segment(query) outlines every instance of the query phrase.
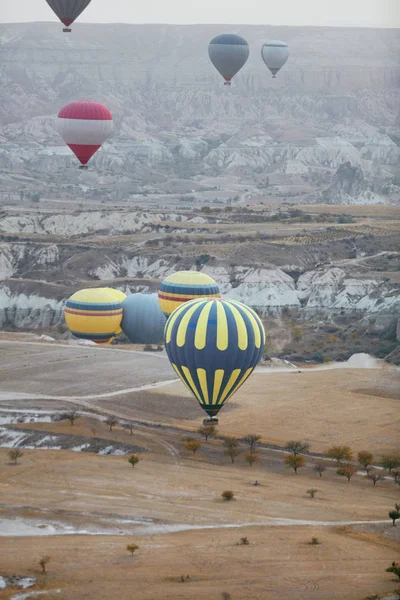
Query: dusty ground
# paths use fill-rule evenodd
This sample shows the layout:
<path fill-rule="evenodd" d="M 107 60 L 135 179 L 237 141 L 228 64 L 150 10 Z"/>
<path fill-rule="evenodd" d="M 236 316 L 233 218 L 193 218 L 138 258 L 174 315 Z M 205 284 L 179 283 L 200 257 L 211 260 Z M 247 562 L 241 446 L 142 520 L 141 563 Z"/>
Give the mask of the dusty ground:
<path fill-rule="evenodd" d="M 287 597 L 293 600 L 360 600 L 370 593 L 390 591 L 395 587 L 384 570 L 394 556 L 394 549 L 383 546 L 377 536 L 371 536 L 367 539 L 347 536 L 345 532 L 323 530 L 316 528 L 294 528 L 289 531 L 283 528 L 250 528 L 252 529 L 188 532 L 148 537 L 123 538 L 115 537 L 60 537 L 33 539 L 16 538 L 7 540 L 7 551 L 4 556 L 3 569 L 21 572 L 37 571 L 34 564 L 40 556 L 47 554 L 51 556 L 48 575 L 39 579 L 43 590 L 62 590 L 58 593 L 46 595 L 47 599 L 124 600 L 202 600 L 220 600 L 223 592 L 229 593 L 232 600 L 280 600 Z M 136 556 L 131 557 L 125 549 L 128 542 L 134 542 L 141 547 Z M 244 534 L 250 539 L 250 546 L 235 546 Z M 322 542 L 317 547 L 307 543 L 314 535 Z M 179 582 L 181 575 L 191 577 L 184 583 Z"/>
<path fill-rule="evenodd" d="M 399 450 L 400 430 L 398 415 L 400 380 L 400 370 L 389 365 L 379 369 L 349 369 L 311 370 L 304 372 L 272 372 L 265 368 L 255 373 L 220 413 L 220 433 L 242 436 L 254 431 L 261 434 L 265 442 L 281 445 L 294 437 L 309 441 L 312 451 L 323 452 L 332 444 L 347 443 L 356 451 L 368 449 L 377 455 Z M 0 340 L 0 376 L 2 405 L 7 402 L 7 392 L 26 392 L 38 396 L 48 394 L 65 402 L 68 397 L 84 406 L 117 412 L 119 417 L 152 422 L 171 424 L 190 429 L 197 428 L 203 416 L 202 411 L 181 382 L 154 389 L 135 389 L 147 385 L 177 379 L 164 353 L 146 353 L 127 350 L 65 347 L 48 344 L 17 344 Z M 10 393 L 8 405 L 12 406 L 14 396 Z"/>
<path fill-rule="evenodd" d="M 15 343 L 3 340 L 0 343 L 0 384 L 2 390 L 41 394 L 58 395 L 97 394 L 149 384 L 158 381 L 176 378 L 165 353 L 141 353 L 113 348 L 103 348 L 71 346 L 37 343 Z"/>
<path fill-rule="evenodd" d="M 109 536 L 0 537 L 3 574 L 37 575 L 37 559 L 46 553 L 52 557 L 49 575 L 38 580 L 45 590 L 61 590 L 54 598 L 77 599 L 131 599 L 134 588 L 136 600 L 220 598 L 225 590 L 236 600 L 243 599 L 360 599 L 369 593 L 390 591 L 394 585 L 384 570 L 396 556 L 396 540 L 389 535 L 394 531 L 387 517 L 387 509 L 396 501 L 397 491 L 390 481 L 374 488 L 359 475 L 349 485 L 330 471 L 321 479 L 308 469 L 298 474 L 268 472 L 269 456 L 263 457 L 264 466 L 250 468 L 240 459 L 232 466 L 223 455 L 219 441 L 211 442 L 211 453 L 219 452 L 219 464 L 209 464 L 207 448 L 201 448 L 198 458 L 188 457 L 179 438 L 168 452 L 171 435 L 137 430 L 134 436 L 135 443 L 147 443 L 148 451 L 134 471 L 127 463 L 126 457 L 111 457 L 63 451 L 26 451 L 19 466 L 9 466 L 5 449 L 0 450 L 0 487 L 2 491 L 0 518 L 40 519 L 41 524 L 61 522 L 82 527 L 90 525 L 101 531 L 107 523 L 118 524 L 123 532 L 129 519 L 147 519 L 147 526 L 139 525 L 131 535 Z M 326 527 L 325 522 L 387 519 L 377 532 L 364 525 L 353 533 L 344 526 Z M 160 527 L 176 524 L 210 529 L 159 534 Z M 237 499 L 228 504 L 219 498 L 223 489 L 233 489 Z M 131 541 L 141 546 L 138 555 L 132 559 L 125 548 Z M 73 429 L 89 435 L 90 423 L 82 419 Z M 39 426 L 66 431 L 71 427 L 62 422 Z M 250 539 L 250 547 L 237 547 L 236 543 L 245 535 Z M 114 431 L 109 437 L 133 439 L 126 432 Z M 312 500 L 305 492 L 312 486 L 320 490 Z M 313 547 L 308 544 L 313 536 L 318 537 L 322 545 Z M 257 488 L 250 484 L 256 476 L 263 484 Z M 179 582 L 181 574 L 191 576 L 184 584 Z M 9 592 L 0 592 L 0 598 L 10 598 Z M 296 520 L 306 521 L 301 527 Z"/>
<path fill-rule="evenodd" d="M 233 398 L 234 406 L 232 410 L 223 409 L 220 413 L 220 433 L 242 436 L 252 431 L 262 434 L 264 441 L 281 445 L 294 437 L 308 441 L 314 451 L 323 452 L 332 444 L 347 443 L 356 451 L 367 449 L 377 454 L 400 450 L 400 427 L 398 419 L 400 370 L 386 368 L 377 370 L 355 369 L 341 369 L 295 373 L 255 373 Z M 177 402 L 176 395 L 191 397 L 182 384 L 178 383 L 158 390 L 158 396 L 165 395 Z M 157 403 L 150 402 L 147 409 L 157 411 Z M 101 404 L 111 406 L 112 400 L 104 400 Z M 153 392 L 143 392 L 143 395 L 154 396 Z M 186 417 L 186 413 L 182 411 L 182 417 Z"/>
<path fill-rule="evenodd" d="M 260 462 L 251 468 L 245 463 L 245 446 L 233 465 L 218 439 L 204 443 L 195 457 L 184 449 L 186 433 L 164 425 L 194 430 L 201 423 L 202 413 L 181 383 L 150 390 L 117 393 L 131 386 L 131 371 L 142 384 L 172 378 L 167 361 L 160 355 L 147 355 L 113 349 L 72 348 L 42 344 L 10 344 L 2 341 L 1 348 L 2 407 L 27 408 L 34 406 L 65 407 L 70 394 L 84 405 L 126 418 L 164 424 L 160 428 L 135 425 L 132 436 L 118 425 L 112 432 L 94 416 L 80 418 L 73 427 L 67 422 L 25 423 L 16 427 L 124 442 L 146 449 L 134 470 L 123 456 L 104 456 L 81 452 L 25 449 L 19 465 L 10 465 L 6 449 L 0 449 L 0 530 L 20 532 L 28 524 L 37 535 L 0 536 L 1 574 L 38 575 L 37 591 L 46 591 L 46 599 L 128 600 L 221 600 L 224 591 L 234 600 L 340 600 L 361 600 L 370 594 L 390 592 L 397 586 L 385 569 L 397 557 L 399 527 L 393 529 L 387 514 L 398 500 L 399 487 L 388 479 L 375 486 L 360 473 L 350 483 L 336 475 L 333 463 L 326 462 L 327 470 L 321 479 L 312 469 L 315 459 L 309 456 L 297 475 L 283 467 L 283 453 L 268 449 L 260 449 Z M 220 435 L 260 432 L 264 440 L 281 444 L 293 438 L 307 439 L 315 452 L 335 443 L 349 443 L 355 450 L 370 449 L 376 454 L 398 448 L 398 370 L 386 368 L 377 370 L 345 369 L 291 373 L 258 372 L 221 413 Z M 88 531 L 99 535 L 43 535 L 51 525 L 57 530 Z M 40 577 L 36 561 L 45 554 L 52 556 L 48 575 Z M 61 400 L 42 401 L 40 390 L 52 390 L 56 381 Z M 236 499 L 229 503 L 221 501 L 222 490 L 233 489 Z M 133 541 L 141 547 L 132 559 L 125 546 Z M 17 591 L 0 591 L 0 599 L 11 599 Z M 236 546 L 242 536 L 249 537 L 250 546 Z M 319 490 L 313 500 L 305 492 L 313 487 Z M 322 544 L 309 546 L 310 537 L 318 537 Z M 76 377 L 84 369 L 90 378 Z M 257 488 L 251 484 L 257 478 L 262 483 Z M 116 395 L 96 398 L 97 393 Z M 191 577 L 181 584 L 180 575 Z M 17 392 L 26 393 L 18 401 Z"/>

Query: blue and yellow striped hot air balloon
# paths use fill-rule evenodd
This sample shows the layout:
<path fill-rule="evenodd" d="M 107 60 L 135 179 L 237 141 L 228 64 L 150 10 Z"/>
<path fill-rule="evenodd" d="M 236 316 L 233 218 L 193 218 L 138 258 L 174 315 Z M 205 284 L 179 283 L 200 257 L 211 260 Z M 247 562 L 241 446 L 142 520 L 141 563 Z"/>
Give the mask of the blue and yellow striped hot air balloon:
<path fill-rule="evenodd" d="M 77 292 L 70 297 L 65 306 L 64 312 L 66 324 L 73 335 L 78 338 L 90 340 L 99 343 L 106 343 L 113 337 L 120 326 L 122 318 L 122 309 L 121 302 L 116 299 L 114 295 L 104 288 L 95 288 L 91 289 L 84 289 Z"/>
<path fill-rule="evenodd" d="M 209 417 L 215 417 L 224 404 L 248 378 L 261 358 L 265 342 L 265 332 L 261 320 L 252 309 L 237 301 L 221 299 L 197 299 L 186 303 L 174 311 L 167 322 L 164 333 L 166 350 L 170 361 L 176 372 L 196 398 Z"/>
<path fill-rule="evenodd" d="M 184 303 L 197 298 L 220 298 L 220 291 L 216 282 L 209 275 L 195 271 L 179 271 L 167 277 L 161 284 L 158 296 L 160 307 L 167 319 L 175 309 Z"/>

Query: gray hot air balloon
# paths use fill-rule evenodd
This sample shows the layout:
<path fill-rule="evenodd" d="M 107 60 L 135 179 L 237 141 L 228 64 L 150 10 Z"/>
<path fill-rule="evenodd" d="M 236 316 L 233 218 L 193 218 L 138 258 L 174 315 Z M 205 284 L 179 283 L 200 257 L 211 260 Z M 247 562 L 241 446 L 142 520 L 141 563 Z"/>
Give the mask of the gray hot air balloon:
<path fill-rule="evenodd" d="M 135 293 L 127 297 L 122 303 L 123 315 L 121 326 L 124 333 L 132 343 L 143 344 L 157 344 L 162 341 L 166 319 L 159 305 L 157 293 Z"/>
<path fill-rule="evenodd" d="M 225 79 L 224 85 L 231 85 L 231 80 L 244 65 L 249 57 L 249 46 L 246 40 L 240 36 L 235 34 L 221 34 L 212 39 L 209 45 L 208 50 L 210 59 L 214 66 Z"/>
<path fill-rule="evenodd" d="M 48 4 L 60 20 L 66 27 L 62 30 L 65 32 L 71 32 L 70 26 L 86 8 L 90 4 L 91 0 L 46 0 Z"/>
<path fill-rule="evenodd" d="M 261 55 L 264 62 L 273 75 L 273 78 L 276 78 L 276 74 L 284 65 L 288 59 L 289 55 L 288 46 L 285 42 L 277 40 L 271 40 L 266 43 L 262 46 Z"/>

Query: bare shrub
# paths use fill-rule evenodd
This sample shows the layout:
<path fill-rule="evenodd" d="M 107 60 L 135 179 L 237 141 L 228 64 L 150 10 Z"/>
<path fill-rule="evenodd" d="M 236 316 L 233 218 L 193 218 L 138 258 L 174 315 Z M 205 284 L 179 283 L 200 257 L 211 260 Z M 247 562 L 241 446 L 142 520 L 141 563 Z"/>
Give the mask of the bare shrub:
<path fill-rule="evenodd" d="M 109 428 L 110 433 L 111 432 L 114 426 L 118 424 L 118 420 L 117 418 L 113 416 L 109 416 L 105 421 Z"/>
<path fill-rule="evenodd" d="M 49 555 L 44 555 L 44 556 L 40 558 L 38 562 L 42 570 L 42 573 L 46 573 L 46 568 L 48 563 L 50 562 L 51 558 Z"/>
<path fill-rule="evenodd" d="M 326 467 L 321 463 L 317 463 L 313 466 L 313 470 L 318 473 L 321 478 L 324 471 L 325 473 Z"/>
<path fill-rule="evenodd" d="M 222 492 L 221 497 L 226 501 L 230 501 L 234 499 L 234 492 L 231 490 L 226 490 Z"/>
<path fill-rule="evenodd" d="M 126 548 L 131 554 L 133 556 L 135 552 L 135 551 L 139 549 L 139 546 L 133 543 L 132 544 L 128 544 Z"/>
<path fill-rule="evenodd" d="M 18 448 L 14 448 L 8 451 L 8 455 L 11 461 L 13 461 L 14 465 L 16 465 L 18 460 L 19 457 L 20 459 L 23 455 L 23 452 Z"/>

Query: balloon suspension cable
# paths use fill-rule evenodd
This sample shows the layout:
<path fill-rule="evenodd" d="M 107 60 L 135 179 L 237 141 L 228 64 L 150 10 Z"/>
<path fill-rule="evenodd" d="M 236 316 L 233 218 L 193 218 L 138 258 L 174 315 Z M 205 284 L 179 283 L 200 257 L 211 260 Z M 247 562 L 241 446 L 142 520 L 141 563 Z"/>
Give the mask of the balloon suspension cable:
<path fill-rule="evenodd" d="M 64 27 L 63 32 L 68 32 L 69 34 L 72 30 L 69 28 L 65 28 Z"/>
<path fill-rule="evenodd" d="M 87 170 L 88 168 L 88 166 L 86 165 L 81 165 L 80 164 L 79 169 L 83 170 Z"/>

